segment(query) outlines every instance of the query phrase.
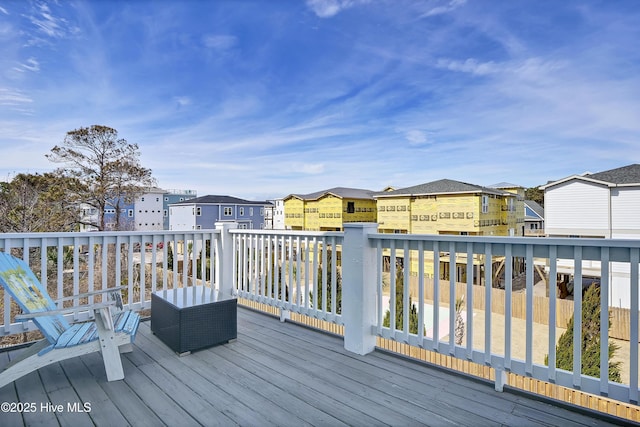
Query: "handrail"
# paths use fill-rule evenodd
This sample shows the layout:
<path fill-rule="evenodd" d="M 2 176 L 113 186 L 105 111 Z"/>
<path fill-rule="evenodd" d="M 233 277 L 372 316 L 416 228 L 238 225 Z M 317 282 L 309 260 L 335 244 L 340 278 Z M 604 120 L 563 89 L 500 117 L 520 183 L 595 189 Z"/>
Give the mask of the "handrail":
<path fill-rule="evenodd" d="M 45 278 L 53 299 L 65 298 L 72 307 L 81 304 L 78 293 L 125 285 L 125 304 L 136 310 L 149 309 L 151 291 L 201 283 L 252 301 L 276 308 L 285 320 L 292 312 L 344 326 L 346 349 L 366 354 L 378 336 L 496 369 L 496 388 L 501 390 L 507 372 L 637 404 L 638 400 L 638 376 L 640 240 L 393 234 L 377 233 L 373 224 L 345 224 L 345 232 L 234 229 L 235 224 L 217 223 L 216 229 L 180 231 L 0 234 L 0 250 L 8 250 L 25 259 L 39 276 Z M 533 321 L 535 274 L 547 277 L 549 289 L 556 289 L 564 275 L 578 283 L 596 274 L 601 286 L 600 349 L 600 377 L 591 377 L 580 371 L 580 363 L 571 372 L 556 367 L 558 338 L 556 312 L 560 299 L 553 290 L 548 297 L 548 321 L 544 324 Z M 629 309 L 628 371 L 621 383 L 608 380 L 609 306 L 622 305 Z M 575 317 L 572 345 L 573 360 L 581 359 L 583 293 L 575 291 L 572 306 Z M 9 295 L 4 296 L 0 333 L 7 335 L 32 330 L 31 322 L 15 322 Z M 461 342 L 456 339 L 456 301 L 463 295 L 465 335 Z M 525 294 L 523 327 L 512 311 L 516 291 Z M 410 300 L 416 307 L 418 331 L 410 331 Z M 387 309 L 391 320 L 402 310 L 403 322 L 383 325 Z M 504 306 L 502 324 L 492 319 L 494 306 Z M 549 367 L 539 360 L 539 346 L 549 357 Z M 170 269 L 168 247 L 172 247 L 174 268 Z M 81 320 L 88 313 L 74 313 L 72 320 Z M 521 340 L 524 350 L 519 354 L 514 341 Z M 523 290 L 517 289 L 516 278 L 522 276 Z M 492 342 L 495 336 L 504 337 L 498 346 Z M 480 344 L 472 338 L 477 334 L 484 336 Z M 474 313 L 484 317 L 481 322 L 474 321 Z M 544 335 L 544 345 L 533 338 Z M 410 284 L 398 292 L 401 281 Z M 478 311 L 478 300 L 485 309 Z M 96 303 L 90 295 L 86 302 Z"/>
<path fill-rule="evenodd" d="M 179 231 L 164 230 L 152 231 L 119 231 L 56 233 L 10 233 L 0 234 L 0 250 L 10 252 L 26 261 L 34 272 L 46 285 L 52 298 L 57 301 L 58 308 L 66 310 L 81 306 L 81 300 L 86 300 L 89 305 L 101 299 L 96 293 L 100 290 L 123 287 L 123 302 L 127 308 L 134 310 L 150 309 L 151 293 L 157 290 L 183 286 L 201 282 L 214 287 L 215 257 L 220 229 Z M 9 295 L 5 293 L 0 312 L 0 335 L 5 336 L 37 329 L 32 322 L 17 322 L 15 318 L 19 311 L 16 305 L 12 303 Z M 72 321 L 83 321 L 91 318 L 92 312 L 76 311 L 67 317 Z M 170 264 L 173 255 L 173 270 Z M 189 260 L 185 269 L 185 258 Z"/>

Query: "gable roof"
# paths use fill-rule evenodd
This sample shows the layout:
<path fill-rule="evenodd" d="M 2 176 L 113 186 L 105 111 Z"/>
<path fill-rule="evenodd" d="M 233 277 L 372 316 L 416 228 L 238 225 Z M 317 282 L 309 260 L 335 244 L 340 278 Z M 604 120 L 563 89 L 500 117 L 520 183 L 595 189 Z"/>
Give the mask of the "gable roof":
<path fill-rule="evenodd" d="M 550 182 L 539 188 L 544 189 L 572 180 L 580 180 L 604 185 L 609 187 L 624 186 L 640 186 L 640 164 L 633 164 L 597 173 L 588 173 L 581 175 L 574 175 L 555 181 Z"/>
<path fill-rule="evenodd" d="M 640 164 L 632 164 L 630 165 L 593 174 L 587 174 L 586 176 L 596 180 L 608 182 L 615 184 L 640 184 Z"/>
<path fill-rule="evenodd" d="M 486 187 L 448 179 L 443 179 L 410 187 L 402 188 L 397 190 L 385 192 L 379 192 L 374 194 L 375 198 L 384 197 L 413 196 L 447 194 L 483 193 L 504 196 L 510 196 L 515 197 L 514 194 L 498 189 Z"/>
<path fill-rule="evenodd" d="M 220 195 L 207 195 L 171 204 L 172 205 L 182 205 L 205 204 L 222 204 L 265 205 L 271 205 L 271 203 L 266 201 L 250 201 L 238 198 L 232 196 Z"/>
<path fill-rule="evenodd" d="M 529 208 L 532 211 L 540 218 L 536 218 L 531 216 L 526 216 L 525 214 L 525 219 L 544 219 L 544 208 L 538 203 L 532 200 L 524 200 L 525 207 Z"/>
<path fill-rule="evenodd" d="M 286 197 L 285 200 L 294 197 L 303 200 L 317 200 L 326 195 L 333 195 L 340 198 L 347 199 L 362 199 L 373 200 L 373 196 L 374 192 L 370 190 L 344 187 L 336 187 L 307 194 L 292 194 Z"/>

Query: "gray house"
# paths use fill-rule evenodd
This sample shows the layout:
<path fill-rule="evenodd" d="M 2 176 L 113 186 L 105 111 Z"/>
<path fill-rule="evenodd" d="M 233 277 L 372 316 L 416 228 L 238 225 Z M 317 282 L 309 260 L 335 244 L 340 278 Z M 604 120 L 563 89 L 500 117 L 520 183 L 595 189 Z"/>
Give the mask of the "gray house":
<path fill-rule="evenodd" d="M 265 208 L 271 208 L 272 204 L 266 201 L 250 201 L 226 195 L 207 195 L 169 205 L 169 230 L 176 230 L 213 229 L 218 221 L 235 221 L 239 223 L 239 228 L 248 229 L 265 229 Z"/>
<path fill-rule="evenodd" d="M 525 236 L 544 236 L 544 208 L 537 202 L 530 200 L 524 200 L 525 216 L 525 228 L 524 232 Z"/>

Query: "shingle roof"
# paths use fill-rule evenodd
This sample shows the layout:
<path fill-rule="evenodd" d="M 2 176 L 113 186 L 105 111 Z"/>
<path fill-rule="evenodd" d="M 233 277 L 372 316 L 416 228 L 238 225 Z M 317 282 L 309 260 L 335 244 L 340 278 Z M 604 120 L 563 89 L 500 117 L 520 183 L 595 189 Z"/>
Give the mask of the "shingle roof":
<path fill-rule="evenodd" d="M 250 201 L 230 196 L 222 195 L 207 195 L 199 197 L 172 204 L 173 205 L 178 205 L 207 204 L 240 204 L 263 205 L 271 205 L 271 203 L 266 201 Z"/>
<path fill-rule="evenodd" d="M 541 205 L 536 202 L 532 200 L 525 200 L 524 202 L 526 206 L 527 206 L 537 214 L 540 218 L 544 218 L 544 209 Z"/>
<path fill-rule="evenodd" d="M 640 164 L 632 164 L 630 165 L 592 174 L 584 175 L 587 177 L 601 181 L 617 184 L 640 184 Z"/>
<path fill-rule="evenodd" d="M 513 196 L 513 194 L 498 189 L 486 187 L 448 179 L 443 179 L 427 183 L 386 192 L 376 192 L 373 197 L 390 197 L 412 195 L 410 196 L 425 195 L 448 194 L 455 193 L 485 193 L 499 195 L 504 195 Z"/>
<path fill-rule="evenodd" d="M 351 188 L 343 187 L 335 187 L 328 189 L 319 191 L 307 194 L 291 194 L 290 196 L 299 198 L 303 200 L 316 200 L 325 195 L 331 194 L 344 199 L 373 199 L 374 192 L 370 190 L 364 189 Z"/>

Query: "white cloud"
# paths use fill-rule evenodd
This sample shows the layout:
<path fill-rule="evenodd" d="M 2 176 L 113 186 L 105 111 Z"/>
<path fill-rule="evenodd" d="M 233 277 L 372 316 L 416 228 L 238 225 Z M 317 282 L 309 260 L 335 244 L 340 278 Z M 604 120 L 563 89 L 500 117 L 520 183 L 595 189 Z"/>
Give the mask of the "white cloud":
<path fill-rule="evenodd" d="M 290 170 L 306 174 L 314 175 L 323 173 L 325 170 L 325 165 L 322 163 L 296 163 L 292 165 Z"/>
<path fill-rule="evenodd" d="M 54 39 L 62 39 L 74 34 L 80 33 L 80 29 L 76 26 L 70 24 L 66 19 L 55 16 L 47 4 L 43 3 L 37 6 L 37 8 L 33 14 L 27 17 L 30 22 L 36 27 L 37 32 L 42 33 L 47 36 Z M 29 42 L 29 44 L 38 44 L 44 41 L 37 36 L 34 36 Z"/>
<path fill-rule="evenodd" d="M 1 6 L 0 7 L 0 12 L 4 13 L 5 15 L 9 15 L 9 13 L 6 9 Z"/>
<path fill-rule="evenodd" d="M 424 144 L 428 142 L 428 140 L 427 136 L 425 132 L 420 130 L 412 130 L 405 132 L 405 134 L 404 135 L 411 145 L 420 145 Z"/>
<path fill-rule="evenodd" d="M 494 73 L 498 71 L 496 64 L 492 61 L 481 63 L 472 58 L 469 58 L 464 61 L 460 61 L 448 59 L 439 59 L 436 64 L 437 67 L 454 71 L 470 73 L 476 75 L 484 75 Z"/>
<path fill-rule="evenodd" d="M 237 43 L 237 37 L 229 35 L 208 35 L 203 37 L 203 42 L 206 47 L 211 49 L 222 50 L 227 50 L 233 48 Z"/>
<path fill-rule="evenodd" d="M 34 58 L 29 58 L 26 62 L 21 64 L 17 67 L 14 67 L 13 70 L 19 72 L 29 71 L 34 72 L 40 71 L 40 69 L 39 62 Z"/>
<path fill-rule="evenodd" d="M 26 95 L 17 90 L 10 89 L 6 88 L 0 88 L 0 105 L 12 106 L 16 106 L 25 104 L 29 104 L 34 101 Z"/>
<path fill-rule="evenodd" d="M 307 5 L 319 18 L 326 18 L 334 16 L 343 10 L 354 6 L 360 4 L 368 3 L 371 0 L 307 0 Z"/>
<path fill-rule="evenodd" d="M 177 104 L 179 108 L 182 107 L 184 107 L 190 105 L 192 102 L 190 98 L 186 96 L 177 96 L 173 98 L 175 99 L 174 100 Z"/>
<path fill-rule="evenodd" d="M 446 5 L 434 7 L 429 10 L 422 15 L 424 17 L 432 16 L 441 14 L 448 13 L 464 5 L 467 0 L 450 0 Z"/>

